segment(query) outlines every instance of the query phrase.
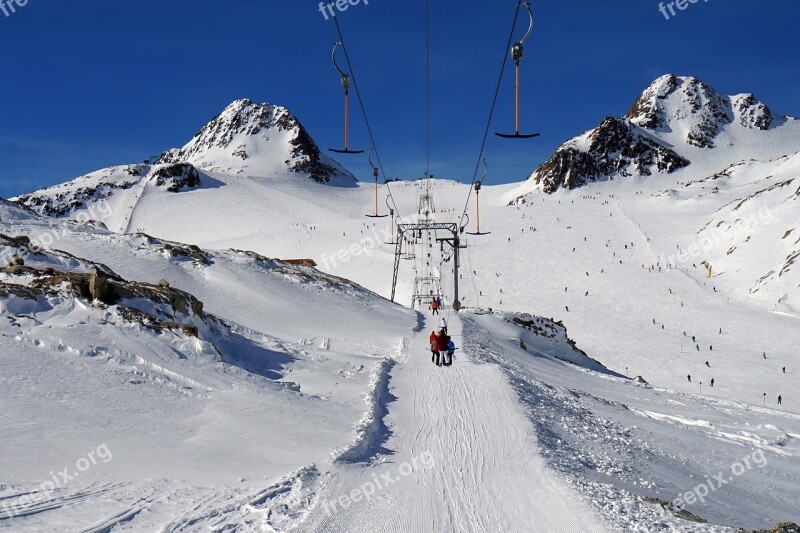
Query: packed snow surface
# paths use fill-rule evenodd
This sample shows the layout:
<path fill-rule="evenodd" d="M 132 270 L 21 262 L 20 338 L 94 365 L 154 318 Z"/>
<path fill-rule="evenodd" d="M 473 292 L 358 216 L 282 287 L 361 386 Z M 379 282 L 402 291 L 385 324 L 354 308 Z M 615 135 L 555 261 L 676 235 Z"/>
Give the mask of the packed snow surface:
<path fill-rule="evenodd" d="M 453 312 L 453 260 L 442 260 L 438 235 L 423 235 L 402 250 L 395 303 L 390 302 L 395 251 L 390 218 L 364 218 L 374 211 L 374 185 L 333 186 L 286 171 L 272 159 L 243 158 L 259 170 L 236 167 L 206 129 L 166 163 L 113 167 L 26 197 L 31 210 L 0 202 L 0 252 L 7 267 L 0 272 L 0 459 L 0 531 L 241 531 L 366 532 L 735 531 L 800 521 L 800 403 L 796 397 L 800 316 L 800 149 L 793 120 L 777 118 L 764 130 L 766 110 L 745 94 L 725 101 L 738 111 L 714 134 L 715 149 L 685 144 L 710 131 L 702 121 L 675 121 L 675 95 L 658 104 L 659 84 L 631 122 L 656 133 L 693 163 L 672 173 L 620 177 L 546 195 L 534 181 L 481 189 L 481 237 L 462 233 L 459 288 L 464 311 Z M 437 206 L 432 219 L 475 227 L 475 197 L 467 183 L 418 180 L 380 185 L 380 212 L 388 194 L 402 221 L 418 220 L 419 195 L 429 188 Z M 446 307 L 438 317 L 411 304 L 415 275 L 439 277 Z M 428 337 L 444 317 L 458 348 L 452 367 L 432 364 Z M 99 271 L 134 295 L 113 301 L 92 300 L 78 285 Z M 252 152 L 263 141 L 232 136 Z M 25 250 L 23 236 L 45 249 Z"/>

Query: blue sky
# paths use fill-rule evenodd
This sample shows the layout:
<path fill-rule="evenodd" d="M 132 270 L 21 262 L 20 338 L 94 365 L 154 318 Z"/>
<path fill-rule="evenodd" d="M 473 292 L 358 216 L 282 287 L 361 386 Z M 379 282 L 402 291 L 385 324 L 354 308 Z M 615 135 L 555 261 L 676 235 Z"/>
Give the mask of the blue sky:
<path fill-rule="evenodd" d="M 296 114 L 322 148 L 341 144 L 341 88 L 328 56 L 337 37 L 333 22 L 325 20 L 312 0 L 68 0 L 30 0 L 7 17 L 0 10 L 0 196 L 6 197 L 65 181 L 101 167 L 139 161 L 189 140 L 197 130 L 234 99 L 245 98 L 284 105 Z M 789 0 L 700 0 L 667 21 L 654 0 L 548 2 L 532 0 L 537 22 L 523 61 L 523 129 L 539 131 L 543 136 L 531 141 L 505 141 L 491 137 L 485 153 L 491 169 L 488 184 L 521 180 L 554 151 L 563 141 L 598 124 L 604 116 L 624 114 L 641 91 L 660 74 L 696 75 L 724 93 L 753 92 L 779 114 L 800 115 L 800 67 L 796 25 L 800 17 L 800 3 Z M 516 2 L 512 0 L 431 0 L 432 115 L 431 172 L 440 178 L 471 179 Z M 388 175 L 409 180 L 425 171 L 424 116 L 424 1 L 362 0 L 339 17 Z M 492 130 L 513 130 L 513 79 L 507 75 Z M 350 147 L 369 148 L 363 122 L 354 109 Z M 365 157 L 339 157 L 362 181 L 370 179 Z"/>

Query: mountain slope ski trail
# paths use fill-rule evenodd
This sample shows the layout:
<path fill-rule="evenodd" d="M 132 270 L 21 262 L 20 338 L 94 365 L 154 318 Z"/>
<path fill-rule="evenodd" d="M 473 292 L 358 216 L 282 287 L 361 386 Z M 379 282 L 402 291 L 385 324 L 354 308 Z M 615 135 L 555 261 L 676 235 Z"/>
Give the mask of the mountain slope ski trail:
<path fill-rule="evenodd" d="M 125 209 L 124 218 L 120 225 L 119 233 L 125 234 L 130 231 L 130 226 L 133 216 L 134 211 L 139 202 L 144 194 L 147 183 L 150 181 L 151 175 L 149 171 L 147 174 L 141 177 L 136 185 L 126 208 Z"/>
<path fill-rule="evenodd" d="M 383 447 L 392 453 L 372 465 L 341 463 L 333 464 L 333 475 L 321 489 L 313 512 L 302 529 L 306 531 L 367 532 L 568 532 L 581 531 L 602 532 L 608 529 L 566 484 L 544 466 L 532 425 L 519 406 L 514 392 L 496 366 L 473 363 L 466 353 L 458 351 L 452 367 L 435 367 L 427 344 L 431 328 L 425 328 L 411 339 L 406 359 L 392 367 L 389 384 L 392 400 L 387 406 L 385 421 L 390 433 Z M 453 315 L 449 329 L 458 346 L 461 338 L 461 320 Z"/>

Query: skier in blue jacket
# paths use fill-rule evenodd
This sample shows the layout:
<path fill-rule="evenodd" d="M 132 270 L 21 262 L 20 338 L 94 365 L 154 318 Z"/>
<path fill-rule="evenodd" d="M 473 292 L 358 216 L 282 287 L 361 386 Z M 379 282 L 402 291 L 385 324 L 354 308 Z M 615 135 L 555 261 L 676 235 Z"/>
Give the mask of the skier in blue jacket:
<path fill-rule="evenodd" d="M 454 343 L 451 338 L 448 343 L 447 350 L 447 358 L 445 359 L 444 366 L 450 366 L 452 365 L 452 361 L 456 348 Z"/>

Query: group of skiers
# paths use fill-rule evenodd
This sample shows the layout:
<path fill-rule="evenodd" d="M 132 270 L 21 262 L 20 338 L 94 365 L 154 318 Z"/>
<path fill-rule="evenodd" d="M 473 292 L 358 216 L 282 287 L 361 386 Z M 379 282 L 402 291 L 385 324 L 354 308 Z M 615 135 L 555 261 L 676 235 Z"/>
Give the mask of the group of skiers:
<path fill-rule="evenodd" d="M 438 366 L 451 366 L 454 353 L 456 349 L 455 345 L 451 337 L 447 334 L 445 325 L 437 334 L 434 330 L 429 337 L 433 363 Z"/>
<path fill-rule="evenodd" d="M 454 353 L 456 349 L 455 345 L 452 339 L 448 334 L 446 318 L 442 317 L 440 324 L 440 332 L 432 331 L 429 339 L 432 356 L 432 362 L 438 366 L 451 366 Z"/>

